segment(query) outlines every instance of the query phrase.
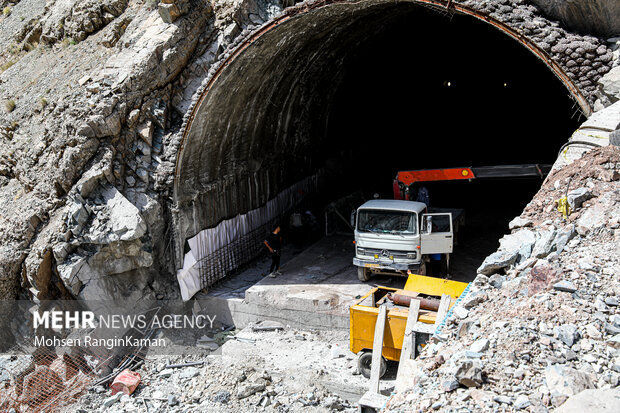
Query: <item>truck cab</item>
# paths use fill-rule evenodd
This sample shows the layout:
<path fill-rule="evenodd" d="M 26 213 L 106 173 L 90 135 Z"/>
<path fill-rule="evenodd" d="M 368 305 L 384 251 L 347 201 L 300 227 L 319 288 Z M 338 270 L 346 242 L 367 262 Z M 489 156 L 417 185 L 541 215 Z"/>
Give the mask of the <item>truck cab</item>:
<path fill-rule="evenodd" d="M 432 254 L 450 254 L 453 250 L 453 222 L 451 213 L 428 213 L 426 204 L 419 202 L 400 200 L 371 200 L 360 206 L 355 213 L 354 220 L 356 253 L 352 263 L 358 267 L 358 278 L 362 281 L 368 281 L 373 273 L 383 273 L 406 276 L 408 271 L 419 274 L 425 274 L 426 262 Z"/>

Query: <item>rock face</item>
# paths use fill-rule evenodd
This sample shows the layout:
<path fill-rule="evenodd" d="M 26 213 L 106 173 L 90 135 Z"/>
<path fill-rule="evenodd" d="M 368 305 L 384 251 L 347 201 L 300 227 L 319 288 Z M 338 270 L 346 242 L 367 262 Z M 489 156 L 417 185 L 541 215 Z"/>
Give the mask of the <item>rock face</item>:
<path fill-rule="evenodd" d="M 592 33 L 607 37 L 611 37 L 620 34 L 620 21 L 617 16 L 620 16 L 620 3 L 615 0 L 530 0 L 544 11 L 549 16 L 562 21 L 566 26 L 576 31 L 583 33 Z"/>
<path fill-rule="evenodd" d="M 73 224 L 67 231 L 72 236 L 54 251 L 60 277 L 73 294 L 85 299 L 94 299 L 104 297 L 110 292 L 122 289 L 113 287 L 117 280 L 110 276 L 150 267 L 153 263 L 153 258 L 148 248 L 147 226 L 138 209 L 114 187 L 108 184 L 93 194 L 93 202 L 83 204 L 74 201 L 68 208 L 67 221 Z M 128 291 L 136 291 L 136 286 L 145 284 L 146 280 L 134 273 L 132 282 L 134 287 Z M 80 249 L 90 251 L 87 256 L 82 252 L 66 254 L 70 250 Z M 92 217 L 88 212 L 92 210 Z"/>
<path fill-rule="evenodd" d="M 114 298 L 160 294 L 174 296 L 177 289 L 172 280 L 160 274 L 174 271 L 165 255 L 165 233 L 169 202 L 167 189 L 157 188 L 155 177 L 159 168 L 171 172 L 171 161 L 161 159 L 165 141 L 171 132 L 169 124 L 174 117 L 172 106 L 173 95 L 180 90 L 192 94 L 192 85 L 187 78 L 203 76 L 231 39 L 219 34 L 229 25 L 247 27 L 249 9 L 269 6 L 252 6 L 247 2 L 221 7 L 220 22 L 213 19 L 213 10 L 208 2 L 183 0 L 162 2 L 163 8 L 175 6 L 174 24 L 163 21 L 154 2 L 56 0 L 52 1 L 22 0 L 8 5 L 12 12 L 4 15 L 0 30 L 0 63 L 12 58 L 10 68 L 0 73 L 0 92 L 17 102 L 13 111 L 0 115 L 0 296 L 44 299 L 57 297 Z"/>
<path fill-rule="evenodd" d="M 604 76 L 599 79 L 598 84 L 599 94 L 604 101 L 605 99 L 606 106 L 610 105 L 620 100 L 620 66 L 616 66 L 609 72 Z"/>

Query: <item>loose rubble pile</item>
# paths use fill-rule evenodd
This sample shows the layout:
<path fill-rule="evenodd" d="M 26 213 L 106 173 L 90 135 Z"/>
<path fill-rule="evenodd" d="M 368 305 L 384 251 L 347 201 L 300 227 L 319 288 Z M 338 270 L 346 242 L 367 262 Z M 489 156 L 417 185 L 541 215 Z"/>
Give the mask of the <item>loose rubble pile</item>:
<path fill-rule="evenodd" d="M 314 332 L 287 330 L 264 332 L 253 332 L 249 328 L 235 334 L 237 338 L 226 342 L 221 349 L 211 353 L 197 354 L 194 350 L 190 356 L 164 356 L 149 357 L 144 366 L 136 371 L 142 375 L 142 382 L 131 396 L 118 393 L 112 396 L 109 388 L 95 387 L 67 411 L 76 412 L 104 411 L 109 412 L 149 412 L 160 411 L 175 412 L 286 411 L 295 412 L 356 411 L 355 403 L 342 398 L 334 392 L 341 387 L 356 400 L 366 388 L 366 379 L 357 373 L 354 355 L 347 351 L 348 332 Z M 192 362 L 203 361 L 203 365 L 171 368 L 165 366 Z"/>
<path fill-rule="evenodd" d="M 611 146 L 590 151 L 581 160 L 551 173 L 538 193 L 522 214 L 509 224 L 513 232 L 500 240 L 500 249 L 484 261 L 468 295 L 450 313 L 446 325 L 417 360 L 410 362 L 413 373 L 409 381 L 397 385 L 406 388 L 391 400 L 388 411 L 474 411 L 519 410 L 543 412 L 560 407 L 559 411 L 586 411 L 586 406 L 603 406 L 609 411 L 620 410 L 620 312 L 618 308 L 620 296 L 620 256 L 619 252 L 620 230 L 620 148 Z M 572 212 L 565 220 L 557 210 L 555 200 L 567 195 Z"/>

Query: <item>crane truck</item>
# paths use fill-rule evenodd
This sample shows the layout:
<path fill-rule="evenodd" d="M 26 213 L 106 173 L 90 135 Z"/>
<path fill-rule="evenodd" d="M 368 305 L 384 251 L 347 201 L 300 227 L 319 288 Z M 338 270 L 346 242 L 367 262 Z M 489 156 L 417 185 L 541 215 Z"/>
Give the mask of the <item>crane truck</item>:
<path fill-rule="evenodd" d="M 399 171 L 393 184 L 394 200 L 376 199 L 365 202 L 352 215 L 351 223 L 354 228 L 356 251 L 353 263 L 357 268 L 360 281 L 368 281 L 373 274 L 382 273 L 393 275 L 407 276 L 408 272 L 423 275 L 427 273 L 427 264 L 432 258 L 440 261 L 446 272 L 449 272 L 449 257 L 453 250 L 456 236 L 460 227 L 466 223 L 463 209 L 430 209 L 425 203 L 416 201 L 419 183 L 434 181 L 538 177 L 543 178 L 551 170 L 551 165 L 531 164 L 527 165 L 510 165 L 406 171 Z"/>

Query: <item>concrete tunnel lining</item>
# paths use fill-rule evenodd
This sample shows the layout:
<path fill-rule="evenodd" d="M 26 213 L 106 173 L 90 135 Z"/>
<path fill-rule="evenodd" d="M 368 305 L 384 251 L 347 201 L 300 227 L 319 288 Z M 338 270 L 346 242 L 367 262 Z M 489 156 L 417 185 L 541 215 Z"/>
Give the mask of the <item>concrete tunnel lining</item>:
<path fill-rule="evenodd" d="M 380 30 L 399 14 L 403 5 L 427 5 L 444 6 L 447 2 L 428 0 L 391 1 L 370 0 L 354 3 L 343 1 L 321 1 L 288 9 L 287 13 L 252 33 L 232 51 L 210 78 L 187 119 L 178 153 L 174 185 L 174 197 L 179 213 L 177 217 L 177 247 L 186 238 L 225 219 L 261 206 L 282 188 L 312 173 L 316 168 L 308 155 L 312 146 L 319 146 L 325 138 L 325 129 L 330 105 L 342 74 L 343 62 L 349 50 Z M 534 43 L 499 21 L 462 5 L 452 4 L 457 12 L 471 16 L 490 24 L 522 44 L 543 61 L 564 85 L 586 115 L 590 111 L 590 105 L 564 70 Z"/>

